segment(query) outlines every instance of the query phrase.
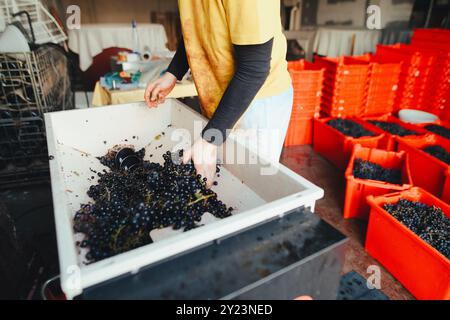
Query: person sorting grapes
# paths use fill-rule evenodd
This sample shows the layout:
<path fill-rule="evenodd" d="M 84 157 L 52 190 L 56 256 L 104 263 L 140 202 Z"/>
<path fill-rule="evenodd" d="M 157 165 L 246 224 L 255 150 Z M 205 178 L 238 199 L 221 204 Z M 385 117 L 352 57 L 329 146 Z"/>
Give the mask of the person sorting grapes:
<path fill-rule="evenodd" d="M 176 85 L 177 80 L 181 80 L 190 68 L 203 113 L 209 120 L 201 135 L 184 154 L 183 162 L 193 161 L 198 173 L 207 179 L 207 183 L 210 187 L 215 178 L 218 148 L 226 140 L 232 129 L 250 130 L 256 134 L 247 136 L 249 146 L 256 147 L 258 154 L 273 163 L 278 163 L 281 153 L 290 118 L 293 101 L 293 91 L 286 60 L 287 42 L 282 30 L 279 0 L 178 0 L 183 37 L 166 72 L 158 79 L 148 84 L 145 93 L 145 101 L 149 107 L 155 107 L 164 102 L 166 97 Z"/>

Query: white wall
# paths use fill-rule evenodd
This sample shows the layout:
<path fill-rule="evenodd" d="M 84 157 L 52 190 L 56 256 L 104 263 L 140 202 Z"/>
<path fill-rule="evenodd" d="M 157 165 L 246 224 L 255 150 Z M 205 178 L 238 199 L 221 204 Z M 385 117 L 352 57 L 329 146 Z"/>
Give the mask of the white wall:
<path fill-rule="evenodd" d="M 135 19 L 139 22 L 150 22 L 150 11 L 177 11 L 178 7 L 177 0 L 59 0 L 63 9 L 64 9 L 69 5 L 75 4 L 80 6 L 81 12 L 82 23 L 100 23 L 129 22 L 133 19 Z"/>
<path fill-rule="evenodd" d="M 414 0 L 409 0 L 411 1 L 395 5 L 394 5 L 392 0 L 371 0 L 371 4 L 375 4 L 380 6 L 381 10 L 381 15 L 382 27 L 384 28 L 388 23 L 396 21 L 409 21 L 413 10 Z"/>
<path fill-rule="evenodd" d="M 328 4 L 328 0 L 319 0 L 319 6 L 317 20 L 319 25 L 325 24 L 325 22 L 333 20 L 337 22 L 343 22 L 349 20 L 353 20 L 353 26 L 360 27 L 364 27 L 365 25 L 367 0 L 357 0 L 354 2 L 345 2 L 334 4 Z M 381 12 L 382 27 L 385 27 L 389 22 L 398 21 L 409 21 L 412 12 L 414 0 L 407 0 L 403 3 L 394 5 L 392 0 L 371 0 L 371 4 L 375 4 L 380 6 Z"/>
<path fill-rule="evenodd" d="M 319 0 L 319 5 L 317 17 L 317 23 L 320 25 L 324 25 L 328 21 L 343 22 L 349 20 L 353 20 L 353 26 L 359 27 L 363 27 L 365 24 L 366 0 L 358 0 L 333 4 L 328 4 L 328 0 Z"/>

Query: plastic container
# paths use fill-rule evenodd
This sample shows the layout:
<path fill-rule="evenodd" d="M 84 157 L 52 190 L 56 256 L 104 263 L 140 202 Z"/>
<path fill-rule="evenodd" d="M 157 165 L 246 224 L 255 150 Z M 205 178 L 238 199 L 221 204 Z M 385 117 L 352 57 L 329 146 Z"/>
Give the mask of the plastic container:
<path fill-rule="evenodd" d="M 427 146 L 434 145 L 440 145 L 450 153 L 450 141 L 437 135 L 429 134 L 421 137 L 396 138 L 398 143 L 398 150 L 407 152 L 409 156 L 411 175 L 414 185 L 423 188 L 437 197 L 441 197 L 445 179 L 445 175 L 449 168 L 447 164 L 441 161 L 421 150 Z"/>
<path fill-rule="evenodd" d="M 395 153 L 377 149 L 367 148 L 356 145 L 347 169 L 345 175 L 347 182 L 344 209 L 344 218 L 350 218 L 367 219 L 369 214 L 370 208 L 366 200 L 367 196 L 379 196 L 393 192 L 405 190 L 412 188 L 412 181 L 406 154 L 405 152 Z M 387 169 L 398 169 L 402 171 L 402 185 L 398 185 L 381 181 L 360 179 L 353 176 L 354 163 L 356 159 L 360 159 L 378 164 Z"/>
<path fill-rule="evenodd" d="M 383 121 L 393 123 L 399 125 L 408 130 L 412 130 L 418 134 L 411 137 L 422 136 L 428 133 L 423 129 L 419 128 L 415 126 L 401 121 L 397 118 L 388 114 L 383 116 L 375 117 L 369 117 L 363 118 L 367 123 L 369 129 L 379 134 L 384 134 L 384 138 L 380 142 L 380 148 L 389 151 L 397 151 L 397 141 L 396 139 L 398 136 L 385 131 L 373 124 L 368 121 L 372 120 L 377 121 Z M 409 135 L 405 137 L 410 137 Z"/>
<path fill-rule="evenodd" d="M 443 117 L 445 110 L 448 112 L 450 105 L 450 83 L 448 80 L 450 77 L 450 39 L 448 30 L 438 29 L 419 29 L 414 32 L 410 48 L 434 56 L 436 59 L 435 63 L 430 67 L 430 73 L 428 84 L 423 90 L 426 97 L 419 105 L 420 109 L 434 113 Z"/>
<path fill-rule="evenodd" d="M 435 107 L 436 83 L 440 83 L 445 80 L 442 76 L 442 64 L 445 59 L 443 55 L 434 50 L 428 50 L 409 45 L 398 44 L 389 46 L 383 45 L 378 45 L 375 60 L 387 63 L 402 63 L 400 75 L 397 95 L 394 106 L 394 111 L 406 108 L 428 110 Z"/>
<path fill-rule="evenodd" d="M 313 144 L 314 150 L 326 158 L 331 162 L 339 169 L 343 171 L 346 169 L 353 150 L 354 145 L 359 144 L 364 147 L 374 148 L 378 148 L 381 140 L 384 136 L 382 133 L 381 135 L 356 138 L 346 136 L 326 123 L 334 118 L 324 118 L 322 119 L 314 119 Z M 362 121 L 355 118 L 347 118 L 350 120 L 357 122 L 367 129 L 367 124 Z"/>
<path fill-rule="evenodd" d="M 293 103 L 292 116 L 298 118 L 300 117 L 304 119 L 307 117 L 311 118 L 319 113 L 321 101 L 324 76 L 324 69 L 317 66 L 304 60 L 299 60 L 297 61 L 292 61 L 288 62 L 288 70 L 292 80 L 294 91 L 294 99 Z"/>
<path fill-rule="evenodd" d="M 282 165 L 272 166 L 259 158 L 242 143 L 237 143 L 231 136 L 223 147 L 230 146 L 234 152 L 224 152 L 219 148 L 219 160 L 223 164 L 217 186 L 213 188 L 223 202 L 236 209 L 234 215 L 223 220 L 207 219 L 204 226 L 184 233 L 170 229 L 152 230 L 153 243 L 139 248 L 89 265 L 84 265 L 82 251 L 79 255 L 75 243 L 80 234 L 73 234 L 72 219 L 81 204 L 90 202 L 86 192 L 92 183 L 89 179 L 92 175 L 91 169 L 101 172 L 104 168 L 95 157 L 105 155 L 109 149 L 118 144 L 133 144 L 137 150 L 146 146 L 147 153 L 144 159 L 159 162 L 163 161 L 162 155 L 167 151 L 188 146 L 192 140 L 200 136 L 202 127 L 206 124 L 206 119 L 175 99 L 168 99 L 164 105 L 158 108 L 149 109 L 142 103 L 49 113 L 45 115 L 49 153 L 52 157 L 50 168 L 55 220 L 61 277 L 61 286 L 66 296 L 70 299 L 80 294 L 84 289 L 124 274 L 137 272 L 142 268 L 173 256 L 262 223 L 296 208 L 303 206 L 314 210 L 315 202 L 323 196 L 323 190 Z M 237 164 L 234 159 L 256 159 L 245 164 Z"/>
<path fill-rule="evenodd" d="M 367 54 L 365 55 L 352 57 L 356 60 L 363 62 L 369 63 L 369 73 L 365 101 L 365 103 L 362 108 L 361 113 L 363 115 L 370 116 L 391 113 L 393 110 L 398 87 L 401 68 L 401 62 L 393 63 L 389 63 L 376 61 L 373 55 Z"/>
<path fill-rule="evenodd" d="M 446 174 L 446 179 L 444 185 L 441 199 L 448 204 L 450 204 L 450 169 L 449 169 Z"/>
<path fill-rule="evenodd" d="M 431 134 L 435 134 L 442 137 L 446 138 L 447 137 L 438 134 L 429 130 L 427 127 L 427 126 L 431 125 L 435 125 L 443 127 L 450 130 L 450 123 L 449 123 L 445 121 L 440 120 L 433 122 L 429 123 L 419 124 L 415 125 L 425 130 L 429 133 Z M 448 137 L 447 139 L 449 139 Z"/>
<path fill-rule="evenodd" d="M 418 110 L 409 109 L 399 110 L 399 117 L 403 122 L 415 124 L 430 123 L 434 122 L 438 120 L 438 118 L 436 115 L 425 112 Z"/>
<path fill-rule="evenodd" d="M 450 34 L 449 30 L 443 29 L 415 29 L 411 40 L 411 44 L 417 46 L 422 46 L 434 48 L 444 50 L 450 50 Z"/>
<path fill-rule="evenodd" d="M 313 118 L 319 116 L 321 103 L 324 80 L 324 69 L 316 65 L 303 60 L 288 62 L 288 69 L 292 80 L 294 91 L 294 95 L 292 113 L 289 126 L 285 141 L 285 147 L 303 145 L 312 143 L 313 125 Z"/>
<path fill-rule="evenodd" d="M 293 116 L 291 118 L 285 141 L 284 146 L 287 147 L 306 145 L 312 144 L 313 131 L 314 119 L 309 117 Z"/>
<path fill-rule="evenodd" d="M 427 192 L 419 188 L 413 188 L 409 190 L 378 197 L 368 196 L 368 202 L 371 208 L 365 246 L 367 252 L 376 259 L 398 280 L 418 299 L 450 299 L 450 261 L 442 254 L 427 243 L 382 208 L 385 203 L 396 203 L 401 199 L 407 199 L 411 201 L 419 201 L 431 206 L 440 207 L 446 216 L 450 218 L 450 206 Z"/>
<path fill-rule="evenodd" d="M 394 109 L 394 104 L 396 97 L 398 88 L 401 66 L 399 63 L 395 64 L 387 64 L 371 63 L 371 70 L 369 80 L 366 103 L 364 110 L 364 115 L 375 115 L 392 112 Z"/>
<path fill-rule="evenodd" d="M 322 103 L 322 112 L 331 117 L 342 116 L 360 116 L 363 112 L 362 108 L 365 103 L 366 92 L 370 66 L 368 62 L 363 60 L 359 60 L 352 57 L 328 58 L 317 57 L 315 63 L 320 67 L 325 68 L 325 81 Z"/>

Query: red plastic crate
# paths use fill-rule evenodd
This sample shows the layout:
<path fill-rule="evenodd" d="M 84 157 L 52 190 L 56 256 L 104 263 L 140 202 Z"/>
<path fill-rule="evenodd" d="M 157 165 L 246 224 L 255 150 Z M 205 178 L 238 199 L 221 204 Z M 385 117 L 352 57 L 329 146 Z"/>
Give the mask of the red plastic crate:
<path fill-rule="evenodd" d="M 450 73 L 447 71 L 450 70 L 450 53 L 439 50 L 433 50 L 428 47 L 422 48 L 416 49 L 422 52 L 426 52 L 437 57 L 438 61 L 430 67 L 426 79 L 423 83 L 422 87 L 414 89 L 418 92 L 422 93 L 423 99 L 420 104 L 420 107 L 427 111 L 433 111 L 435 112 L 444 109 L 450 104 L 446 98 L 450 90 Z"/>
<path fill-rule="evenodd" d="M 335 58 L 325 57 L 315 57 L 315 64 L 316 64 L 323 68 L 326 68 L 326 73 L 334 72 L 338 73 L 349 74 L 358 74 L 367 72 L 367 70 L 364 71 L 364 67 L 367 67 L 367 63 L 365 61 L 357 60 L 353 57 L 344 56 Z"/>
<path fill-rule="evenodd" d="M 402 62 L 397 94 L 394 106 L 394 111 L 406 108 L 413 108 L 425 110 L 435 109 L 441 95 L 436 94 L 441 91 L 440 87 L 444 85 L 443 74 L 445 67 L 446 55 L 439 51 L 417 47 L 409 45 L 394 45 L 390 46 L 380 45 L 377 48 L 376 60 L 384 62 Z"/>
<path fill-rule="evenodd" d="M 411 41 L 411 45 L 416 45 L 434 48 L 450 51 L 450 31 L 446 29 L 415 29 Z"/>
<path fill-rule="evenodd" d="M 320 100 L 315 102 L 311 101 L 307 101 L 295 100 L 293 103 L 292 116 L 308 117 L 312 117 L 319 113 L 320 111 Z"/>
<path fill-rule="evenodd" d="M 303 117 L 293 116 L 291 118 L 284 145 L 286 147 L 305 145 L 309 145 L 312 144 L 313 130 L 314 121 L 312 117 Z"/>
<path fill-rule="evenodd" d="M 446 109 L 441 110 L 440 114 L 440 118 L 448 122 L 450 122 L 450 106 Z M 450 97 L 449 100 L 450 102 Z"/>
<path fill-rule="evenodd" d="M 352 109 L 348 107 L 348 104 L 346 107 L 342 106 L 342 107 L 329 108 L 324 106 L 322 106 L 320 114 L 325 116 L 324 117 L 338 118 L 349 117 L 348 115 L 357 114 L 359 113 L 359 110 L 356 106 L 353 113 L 351 110 Z"/>
<path fill-rule="evenodd" d="M 427 146 L 432 145 L 440 145 L 450 153 L 450 140 L 432 134 L 428 134 L 421 137 L 411 137 L 403 138 L 397 137 L 398 147 L 399 152 L 402 150 L 408 153 L 413 184 L 424 189 L 438 197 L 442 197 L 442 192 L 445 180 L 445 175 L 449 168 L 447 164 L 441 161 L 421 150 Z"/>
<path fill-rule="evenodd" d="M 369 71 L 369 62 L 357 60 L 351 57 L 329 58 L 323 58 L 317 57 L 315 63 L 320 67 L 325 68 L 324 87 L 322 103 L 323 113 L 333 116 L 357 116 L 361 114 L 361 109 L 365 101 L 367 82 Z"/>
<path fill-rule="evenodd" d="M 409 190 L 378 197 L 368 196 L 368 202 L 371 208 L 365 246 L 367 252 L 376 259 L 397 279 L 418 299 L 450 299 L 450 261 L 442 254 L 427 243 L 383 209 L 383 205 L 389 203 L 396 203 L 401 199 L 407 199 L 411 201 L 419 201 L 430 206 L 436 206 L 442 209 L 443 213 L 450 219 L 450 206 L 427 192 L 419 188 L 413 188 Z"/>
<path fill-rule="evenodd" d="M 366 200 L 368 195 L 378 196 L 397 191 L 407 190 L 412 187 L 412 182 L 406 152 L 395 153 L 377 149 L 361 147 L 359 144 L 355 146 L 347 169 L 345 175 L 347 182 L 344 209 L 344 218 L 350 218 L 367 219 L 369 214 L 370 208 Z M 402 185 L 398 185 L 380 181 L 359 179 L 353 176 L 354 163 L 356 159 L 360 159 L 378 164 L 387 169 L 400 169 L 402 172 Z"/>
<path fill-rule="evenodd" d="M 446 174 L 446 177 L 443 189 L 442 196 L 442 200 L 448 204 L 450 204 L 450 169 L 449 169 Z"/>
<path fill-rule="evenodd" d="M 368 54 L 363 56 L 354 57 L 354 59 L 369 63 L 369 74 L 365 99 L 365 103 L 362 107 L 361 115 L 376 115 L 388 113 L 393 111 L 396 96 L 400 78 L 401 66 L 401 62 L 393 63 L 388 63 L 375 60 L 374 56 Z"/>
<path fill-rule="evenodd" d="M 322 85 L 324 70 L 316 65 L 308 62 L 302 59 L 295 61 L 288 61 L 288 70 L 291 76 L 293 83 L 298 83 L 302 85 L 309 86 L 314 86 L 319 87 Z"/>
<path fill-rule="evenodd" d="M 367 95 L 366 104 L 363 110 L 365 115 L 373 115 L 393 112 L 395 100 L 397 96 L 400 73 L 400 64 L 387 64 L 385 65 L 373 64 L 371 68 L 390 68 L 398 71 L 395 73 L 381 73 L 377 74 L 372 72 L 370 75 Z"/>
<path fill-rule="evenodd" d="M 420 128 L 424 130 L 430 134 L 434 134 L 441 137 L 446 138 L 444 137 L 439 135 L 426 129 L 426 125 L 427 126 L 432 124 L 441 126 L 450 130 L 450 123 L 446 122 L 447 121 L 438 120 L 438 121 L 431 123 L 415 124 L 415 126 Z"/>
<path fill-rule="evenodd" d="M 311 118 L 319 113 L 321 101 L 324 77 L 324 70 L 317 66 L 304 60 L 299 60 L 297 61 L 290 61 L 288 64 L 288 69 L 292 80 L 294 91 L 294 99 L 292 113 L 292 117 L 300 117 L 303 119 L 307 117 Z"/>
<path fill-rule="evenodd" d="M 336 130 L 327 124 L 328 121 L 334 119 L 332 118 L 314 119 L 313 147 L 315 151 L 326 158 L 341 170 L 345 170 L 347 166 L 352 153 L 354 145 L 359 144 L 364 147 L 377 148 L 381 139 L 382 139 L 384 135 L 373 136 L 369 137 L 354 138 L 347 136 Z M 363 121 L 352 118 L 347 118 L 360 124 L 367 129 L 367 125 Z"/>
<path fill-rule="evenodd" d="M 421 128 L 411 124 L 403 122 L 397 118 L 389 114 L 376 117 L 366 117 L 362 119 L 367 122 L 368 127 L 370 130 L 380 134 L 384 134 L 384 138 L 380 142 L 380 148 L 389 151 L 397 151 L 397 139 L 396 141 L 397 136 L 385 131 L 369 122 L 370 120 L 391 122 L 397 124 L 406 129 L 414 131 L 419 135 L 416 136 L 422 136 L 427 134 L 427 131 Z"/>

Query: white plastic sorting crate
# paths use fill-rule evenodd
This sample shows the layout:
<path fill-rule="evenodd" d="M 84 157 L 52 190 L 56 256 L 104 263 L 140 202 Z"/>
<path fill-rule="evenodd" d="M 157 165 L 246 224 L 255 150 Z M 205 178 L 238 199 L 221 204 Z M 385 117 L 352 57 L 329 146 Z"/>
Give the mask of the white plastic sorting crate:
<path fill-rule="evenodd" d="M 226 204 L 235 208 L 233 216 L 222 220 L 209 217 L 204 220 L 205 226 L 184 233 L 174 231 L 169 228 L 151 232 L 154 243 L 89 265 L 83 264 L 83 252 L 79 252 L 75 242 L 81 236 L 73 231 L 72 218 L 82 203 L 88 203 L 90 200 L 86 193 L 90 186 L 96 183 L 97 177 L 91 170 L 100 171 L 105 169 L 96 158 L 105 154 L 112 147 L 118 144 L 132 144 L 138 149 L 146 147 L 146 159 L 162 162 L 162 154 L 179 144 L 173 134 L 176 129 L 185 129 L 184 134 L 194 134 L 194 123 L 200 121 L 203 126 L 207 123 L 203 117 L 178 101 L 169 99 L 165 104 L 157 108 L 149 109 L 142 103 L 49 113 L 45 115 L 50 163 L 51 178 L 61 277 L 61 287 L 69 300 L 82 293 L 83 289 L 129 272 L 134 273 L 143 267 L 214 240 L 219 239 L 286 213 L 293 209 L 304 206 L 314 210 L 315 201 L 323 197 L 323 190 L 281 165 L 274 175 L 261 175 L 261 168 L 267 168 L 267 164 L 233 164 L 229 157 L 220 155 L 220 160 L 223 164 L 218 186 L 214 188 L 219 198 Z M 255 157 L 243 144 L 236 144 L 236 155 L 240 150 Z"/>

